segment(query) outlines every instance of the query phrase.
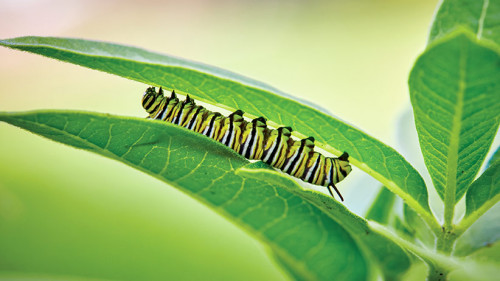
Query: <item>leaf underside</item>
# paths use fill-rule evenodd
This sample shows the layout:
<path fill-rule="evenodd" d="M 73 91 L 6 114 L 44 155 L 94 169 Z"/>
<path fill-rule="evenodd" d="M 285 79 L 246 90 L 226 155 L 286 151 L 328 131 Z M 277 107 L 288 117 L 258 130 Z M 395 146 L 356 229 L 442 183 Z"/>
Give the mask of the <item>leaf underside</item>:
<path fill-rule="evenodd" d="M 438 194 L 444 201 L 447 196 L 454 205 L 463 196 L 479 170 L 483 162 L 499 126 L 500 99 L 497 98 L 500 91 L 500 56 L 496 51 L 481 45 L 467 33 L 461 32 L 434 44 L 418 59 L 410 75 L 410 95 L 414 111 L 416 127 L 419 134 L 419 140 L 426 164 Z"/>

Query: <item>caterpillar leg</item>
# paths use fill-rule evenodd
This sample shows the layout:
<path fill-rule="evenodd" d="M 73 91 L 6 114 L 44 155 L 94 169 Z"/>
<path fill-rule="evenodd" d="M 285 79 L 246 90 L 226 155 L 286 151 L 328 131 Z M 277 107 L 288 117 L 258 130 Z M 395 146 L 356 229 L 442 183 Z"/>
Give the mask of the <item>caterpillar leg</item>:
<path fill-rule="evenodd" d="M 334 184 L 330 184 L 329 186 L 328 184 L 328 190 L 332 197 L 334 197 L 333 193 L 332 192 L 331 187 L 333 187 L 333 188 L 336 192 L 340 198 L 342 202 L 343 200 L 344 202 L 344 200 L 338 189 L 336 188 Z"/>

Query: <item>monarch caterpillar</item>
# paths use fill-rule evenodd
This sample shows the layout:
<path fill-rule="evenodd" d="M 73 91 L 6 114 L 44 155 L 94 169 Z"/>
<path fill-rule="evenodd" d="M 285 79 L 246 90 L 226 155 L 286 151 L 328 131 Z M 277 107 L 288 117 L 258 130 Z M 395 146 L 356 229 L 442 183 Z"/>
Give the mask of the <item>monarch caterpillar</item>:
<path fill-rule="evenodd" d="M 157 91 L 154 87 L 149 87 L 145 92 L 142 99 L 142 105 L 148 114 L 148 118 L 166 121 L 189 129 L 207 136 L 224 144 L 248 159 L 261 160 L 266 163 L 306 182 L 326 187 L 333 198 L 332 187 L 343 202 L 343 198 L 335 185 L 346 177 L 352 171 L 348 159 L 349 155 L 345 152 L 339 158 L 331 158 L 314 151 L 314 138 L 310 137 L 298 141 L 291 138 L 292 127 L 281 127 L 276 130 L 268 128 L 264 117 L 258 117 L 249 122 L 243 119 L 243 111 L 237 110 L 226 117 L 219 113 L 210 111 L 196 104 L 188 95 L 184 101 L 180 101 L 173 90 L 170 97 L 164 96 L 162 88 Z"/>

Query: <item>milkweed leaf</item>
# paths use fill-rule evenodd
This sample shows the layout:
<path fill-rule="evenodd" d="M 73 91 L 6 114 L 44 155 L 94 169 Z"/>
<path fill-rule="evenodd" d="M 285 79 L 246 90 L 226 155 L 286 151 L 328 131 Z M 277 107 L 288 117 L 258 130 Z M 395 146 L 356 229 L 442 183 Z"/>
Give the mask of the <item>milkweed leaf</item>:
<path fill-rule="evenodd" d="M 500 89 L 500 55 L 496 50 L 484 45 L 467 32 L 461 31 L 435 42 L 425 52 L 417 61 L 411 73 L 409 81 L 411 102 L 413 107 L 420 144 L 426 165 L 432 178 L 435 187 L 439 195 L 445 202 L 445 208 L 451 208 L 464 194 L 478 172 L 492 143 L 500 122 L 500 100 L 498 96 Z"/>
<path fill-rule="evenodd" d="M 294 268 L 293 275 L 296 279 L 319 280 L 331 280 L 332 276 L 342 276 L 347 280 L 367 280 L 369 276 L 368 263 L 358 244 L 345 227 L 306 199 L 286 189 L 275 186 L 268 181 L 264 173 L 259 179 L 238 174 L 237 170 L 249 164 L 247 160 L 225 146 L 209 138 L 175 125 L 164 122 L 91 113 L 60 111 L 40 111 L 24 113 L 0 113 L 0 120 L 53 140 L 111 158 L 151 175 L 185 192 L 234 222 L 262 241 L 286 264 L 285 268 Z M 334 199 L 324 196 L 329 202 Z"/>

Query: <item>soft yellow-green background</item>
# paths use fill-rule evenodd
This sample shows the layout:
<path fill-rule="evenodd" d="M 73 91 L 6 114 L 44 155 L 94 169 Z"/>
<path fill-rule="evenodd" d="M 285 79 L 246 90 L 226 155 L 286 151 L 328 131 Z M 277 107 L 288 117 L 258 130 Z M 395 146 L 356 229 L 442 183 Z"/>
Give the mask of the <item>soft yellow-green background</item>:
<path fill-rule="evenodd" d="M 0 0 L 0 38 L 31 35 L 76 37 L 128 44 L 222 67 L 270 84 L 290 94 L 320 105 L 339 117 L 390 145 L 395 145 L 394 130 L 399 116 L 409 103 L 406 80 L 413 62 L 425 46 L 428 30 L 437 1 L 421 0 L 397 1 L 367 0 L 333 1 L 169 1 Z M 0 269 L 45 273 L 69 274 L 110 278 L 149 279 L 169 277 L 176 280 L 210 279 L 215 280 L 277 280 L 287 278 L 273 264 L 264 247 L 246 233 L 180 192 L 158 181 L 115 161 L 54 143 L 0 122 Z M 0 53 L 0 112 L 39 109 L 76 109 L 144 117 L 139 101 L 146 85 L 34 55 L 1 48 Z M 366 208 L 360 198 L 365 190 L 359 179 L 366 177 L 356 170 L 341 187 L 349 207 L 360 214 Z M 96 272 L 87 275 L 90 267 Z"/>

